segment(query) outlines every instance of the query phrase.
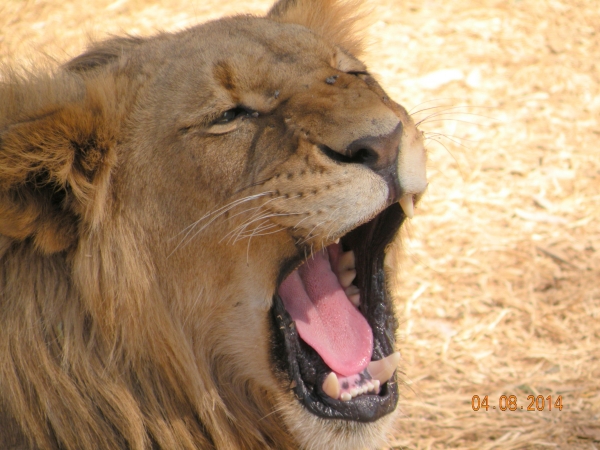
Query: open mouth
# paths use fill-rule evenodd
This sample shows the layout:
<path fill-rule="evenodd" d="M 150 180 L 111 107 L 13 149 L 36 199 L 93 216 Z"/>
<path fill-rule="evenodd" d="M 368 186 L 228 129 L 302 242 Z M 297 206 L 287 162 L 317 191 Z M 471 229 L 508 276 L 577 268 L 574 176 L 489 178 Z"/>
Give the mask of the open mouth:
<path fill-rule="evenodd" d="M 290 379 L 292 388 L 299 401 L 316 416 L 366 422 L 374 421 L 394 410 L 398 400 L 398 389 L 395 372 L 400 356 L 394 351 L 395 332 L 397 324 L 387 287 L 384 266 L 385 249 L 398 231 L 405 216 L 399 204 L 395 202 L 373 219 L 348 233 L 335 243 L 316 253 L 292 273 L 285 273 L 273 302 L 272 317 L 274 330 L 273 347 L 276 367 Z"/>

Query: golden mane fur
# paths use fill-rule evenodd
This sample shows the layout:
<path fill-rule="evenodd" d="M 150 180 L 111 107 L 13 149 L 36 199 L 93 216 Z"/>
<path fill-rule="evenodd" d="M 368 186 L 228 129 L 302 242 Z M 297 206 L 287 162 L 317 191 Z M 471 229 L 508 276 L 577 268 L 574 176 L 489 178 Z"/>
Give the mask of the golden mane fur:
<path fill-rule="evenodd" d="M 12 72 L 0 85 L 0 441 L 6 449 L 171 449 L 356 448 L 378 445 L 390 418 L 369 424 L 346 422 L 333 424 L 301 411 L 281 374 L 272 368 L 268 312 L 282 262 L 295 255 L 294 237 L 317 247 L 337 231 L 343 232 L 373 216 L 372 204 L 383 204 L 385 184 L 367 171 L 338 174 L 306 146 L 294 154 L 289 147 L 300 131 L 339 140 L 340 122 L 361 134 L 360 116 L 367 114 L 382 131 L 389 128 L 391 110 L 405 124 L 405 140 L 419 141 L 411 121 L 400 106 L 360 106 L 351 112 L 341 100 L 333 105 L 311 85 L 310 95 L 290 94 L 303 77 L 297 65 L 316 64 L 316 55 L 330 55 L 330 66 L 345 72 L 365 71 L 356 57 L 361 51 L 361 39 L 353 33 L 359 3 L 334 0 L 281 0 L 265 18 L 242 16 L 216 21 L 175 34 L 160 34 L 151 38 L 115 38 L 93 45 L 87 52 L 49 74 L 23 77 Z M 251 120 L 232 125 L 217 118 L 237 103 L 247 105 L 268 121 L 263 128 L 250 128 Z M 343 198 L 354 205 L 356 215 L 334 216 L 326 223 L 311 216 L 327 205 L 326 184 L 335 193 L 332 202 Z M 287 192 L 313 191 L 302 206 L 307 218 L 301 225 L 278 199 Z M 245 210 L 259 207 L 268 194 L 276 211 L 250 224 Z M 330 111 L 332 125 L 322 124 L 308 113 L 312 106 Z M 285 98 L 291 105 L 286 117 L 270 113 Z M 283 126 L 290 118 L 301 125 L 292 133 Z M 273 68 L 272 54 L 285 63 Z"/>

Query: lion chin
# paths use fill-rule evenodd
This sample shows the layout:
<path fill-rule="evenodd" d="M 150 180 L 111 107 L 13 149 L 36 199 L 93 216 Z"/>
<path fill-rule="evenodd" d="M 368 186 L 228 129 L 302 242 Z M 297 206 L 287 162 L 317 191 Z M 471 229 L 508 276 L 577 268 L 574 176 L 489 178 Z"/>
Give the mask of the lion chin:
<path fill-rule="evenodd" d="M 51 73 L 22 76 L 14 69 L 0 83 L 0 438 L 2 449 L 372 449 L 383 443 L 398 402 L 396 324 L 384 267 L 386 251 L 427 186 L 423 138 L 405 109 L 389 98 L 360 60 L 361 40 L 353 31 L 358 3 L 333 0 L 280 0 L 265 17 L 237 16 L 215 21 L 174 34 L 164 33 L 148 38 L 115 38 L 99 43 Z"/>

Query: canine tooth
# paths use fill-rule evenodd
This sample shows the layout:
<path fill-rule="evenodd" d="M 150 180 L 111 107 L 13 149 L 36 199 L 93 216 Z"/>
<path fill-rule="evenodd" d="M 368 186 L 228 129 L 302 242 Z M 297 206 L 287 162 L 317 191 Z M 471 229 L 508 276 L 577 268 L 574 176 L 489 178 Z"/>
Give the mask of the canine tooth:
<path fill-rule="evenodd" d="M 412 219 L 414 215 L 413 194 L 406 194 L 401 198 L 399 202 L 401 207 L 405 214 L 409 219 Z"/>
<path fill-rule="evenodd" d="M 334 372 L 331 372 L 325 379 L 322 386 L 323 391 L 330 397 L 335 399 L 339 398 L 340 394 L 340 385 L 337 376 Z"/>
<path fill-rule="evenodd" d="M 339 274 L 339 281 L 341 285 L 344 289 L 348 288 L 356 276 L 356 270 L 348 270 Z"/>
<path fill-rule="evenodd" d="M 353 295 L 348 296 L 348 298 L 353 305 L 358 308 L 360 304 L 360 294 L 358 293 Z"/>
<path fill-rule="evenodd" d="M 341 394 L 340 399 L 343 401 L 350 401 L 352 398 L 351 394 L 346 392 Z"/>
<path fill-rule="evenodd" d="M 349 251 L 341 254 L 338 261 L 338 273 L 342 273 L 346 271 L 355 269 L 355 255 L 353 251 Z"/>
<path fill-rule="evenodd" d="M 373 361 L 368 364 L 367 370 L 373 379 L 378 381 L 382 384 L 389 380 L 392 376 L 398 365 L 400 361 L 400 352 L 395 352 L 384 358 L 377 361 Z"/>
<path fill-rule="evenodd" d="M 340 240 L 340 238 L 337 238 L 334 242 L 335 244 L 339 244 Z"/>

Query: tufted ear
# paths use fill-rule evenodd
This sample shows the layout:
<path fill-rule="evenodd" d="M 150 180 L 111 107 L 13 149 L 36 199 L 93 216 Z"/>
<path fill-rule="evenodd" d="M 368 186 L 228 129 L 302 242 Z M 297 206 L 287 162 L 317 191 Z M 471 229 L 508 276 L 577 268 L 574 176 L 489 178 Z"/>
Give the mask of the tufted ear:
<path fill-rule="evenodd" d="M 359 0 L 279 0 L 270 10 L 267 17 L 280 22 L 298 24 L 307 27 L 331 42 L 340 46 L 355 56 L 360 56 L 363 51 L 363 40 L 360 34 L 359 22 L 365 18 L 366 14 L 363 10 L 363 1 Z"/>
<path fill-rule="evenodd" d="M 104 211 L 111 170 L 115 162 L 115 135 L 118 125 L 114 100 L 107 92 L 111 92 L 110 83 L 99 79 L 87 81 L 70 74 L 63 74 L 53 78 L 38 78 L 32 81 L 24 81 L 15 76 L 0 85 L 0 234 L 16 240 L 31 239 L 35 246 L 46 254 L 61 251 L 73 246 L 84 227 L 95 227 L 100 221 Z"/>

